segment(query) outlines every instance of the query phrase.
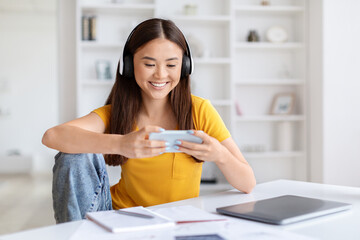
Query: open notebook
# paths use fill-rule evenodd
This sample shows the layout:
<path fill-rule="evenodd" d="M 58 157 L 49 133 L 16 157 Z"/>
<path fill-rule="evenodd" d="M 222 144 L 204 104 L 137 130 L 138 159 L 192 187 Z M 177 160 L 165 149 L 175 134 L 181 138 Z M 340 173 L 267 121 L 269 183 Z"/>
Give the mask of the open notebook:
<path fill-rule="evenodd" d="M 221 221 L 228 220 L 223 215 L 215 214 L 206 211 L 196 207 L 189 205 L 183 205 L 185 206 L 168 207 L 162 208 L 158 208 L 151 211 L 153 211 L 172 220 L 177 224 L 191 223 L 200 222 Z"/>
<path fill-rule="evenodd" d="M 175 222 L 168 218 L 160 215 L 143 207 L 135 207 L 122 210 L 121 209 L 121 213 L 116 210 L 107 211 L 89 212 L 85 215 L 88 219 L 96 223 L 109 231 L 116 233 L 121 232 L 135 231 L 142 230 L 154 229 L 158 228 L 171 227 L 175 226 Z M 135 215 L 123 214 L 124 212 L 133 213 L 137 213 L 142 214 L 150 217 L 140 217 Z"/>
<path fill-rule="evenodd" d="M 220 221 L 227 220 L 224 216 L 210 213 L 198 208 L 188 205 L 184 205 L 186 206 L 171 207 L 156 209 L 149 209 L 142 207 L 135 207 L 123 209 L 119 211 L 115 210 L 109 211 L 89 212 L 85 215 L 88 219 L 96 223 L 109 231 L 117 233 L 118 232 L 125 232 L 132 231 L 153 229 L 167 227 L 172 227 L 179 224 L 199 222 Z M 132 216 L 126 213 L 140 213 L 150 217 L 145 218 L 140 216 Z"/>

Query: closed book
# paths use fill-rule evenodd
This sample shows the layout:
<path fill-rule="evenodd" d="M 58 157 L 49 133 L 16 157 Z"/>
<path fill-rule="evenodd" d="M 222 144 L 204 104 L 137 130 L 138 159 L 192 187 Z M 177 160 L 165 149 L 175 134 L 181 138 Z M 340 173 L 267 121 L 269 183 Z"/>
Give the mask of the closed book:
<path fill-rule="evenodd" d="M 90 31 L 89 34 L 90 32 L 89 36 L 90 34 L 89 40 L 96 40 L 97 35 L 96 30 L 96 16 L 91 16 L 89 19 L 89 27 Z"/>
<path fill-rule="evenodd" d="M 86 218 L 94 222 L 107 230 L 115 233 L 154 229 L 161 228 L 171 227 L 175 226 L 175 222 L 168 218 L 152 211 L 143 207 L 133 207 L 120 210 L 102 211 L 94 212 L 90 212 L 86 213 Z"/>
<path fill-rule="evenodd" d="M 85 40 L 89 40 L 90 36 L 89 19 L 89 17 L 87 16 L 82 16 L 82 22 L 81 20 L 82 30 L 82 40 L 87 41 Z"/>

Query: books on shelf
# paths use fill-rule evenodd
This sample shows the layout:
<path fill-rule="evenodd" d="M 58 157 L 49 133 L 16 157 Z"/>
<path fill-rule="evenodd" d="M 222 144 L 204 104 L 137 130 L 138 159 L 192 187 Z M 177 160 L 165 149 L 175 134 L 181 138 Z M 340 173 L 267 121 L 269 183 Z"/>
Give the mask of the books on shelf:
<path fill-rule="evenodd" d="M 81 24 L 82 26 L 82 40 L 85 41 L 92 41 L 96 40 L 96 16 L 89 16 L 83 15 L 82 18 Z"/>

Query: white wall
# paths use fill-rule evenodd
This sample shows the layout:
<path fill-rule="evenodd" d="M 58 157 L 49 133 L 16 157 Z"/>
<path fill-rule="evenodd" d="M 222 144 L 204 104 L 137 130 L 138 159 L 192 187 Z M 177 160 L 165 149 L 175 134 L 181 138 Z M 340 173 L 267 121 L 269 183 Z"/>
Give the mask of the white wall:
<path fill-rule="evenodd" d="M 359 26 L 360 18 L 360 1 L 354 0 L 350 0 L 338 1 L 334 0 L 328 1 L 323 1 L 324 41 L 324 72 L 324 160 L 324 181 L 328 183 L 342 184 L 347 185 L 360 186 L 360 175 L 358 171 L 360 168 L 360 75 L 359 69 L 360 67 L 360 30 Z"/>
<path fill-rule="evenodd" d="M 74 119 L 76 116 L 76 45 L 75 47 L 76 39 L 76 22 L 75 18 L 76 0 L 60 0 L 58 3 L 58 13 L 59 11 L 58 21 L 59 43 L 58 48 L 59 70 L 59 119 L 61 123 Z"/>
<path fill-rule="evenodd" d="M 9 0 L 0 2 L 0 87 L 0 107 L 9 115 L 0 117 L 0 163 L 3 167 L 13 164 L 10 160 L 3 161 L 10 150 L 18 150 L 21 154 L 34 156 L 33 171 L 48 171 L 53 163 L 52 159 L 53 151 L 47 149 L 41 143 L 41 137 L 45 130 L 58 123 L 58 118 L 57 67 L 57 50 L 56 45 L 57 41 L 56 20 L 56 0 L 40 1 L 13 1 Z"/>
<path fill-rule="evenodd" d="M 314 64 L 312 68 L 312 76 L 311 81 L 319 81 L 312 90 L 312 99 L 311 103 L 312 113 L 311 119 L 314 124 L 312 130 L 311 149 L 312 180 L 333 184 L 356 186 L 360 187 L 360 175 L 358 171 L 360 167 L 360 74 L 359 70 L 360 64 L 360 29 L 357 25 L 360 21 L 360 1 L 354 0 L 337 1 L 333 0 L 320 1 L 322 6 L 318 15 L 323 17 L 318 20 L 314 14 L 310 26 L 319 24 L 323 26 L 317 34 L 322 36 L 319 46 L 323 49 L 314 49 L 310 65 Z M 323 134 L 319 138 L 316 134 Z M 315 47 L 320 42 L 315 42 Z M 320 119 L 323 124 L 318 124 Z M 322 160 L 317 158 L 323 156 Z M 320 53 L 320 57 L 315 55 Z"/>
<path fill-rule="evenodd" d="M 309 155 L 309 172 L 310 180 L 314 182 L 323 182 L 323 19 L 322 0 L 317 1 L 310 1 L 309 8 L 309 51 L 308 57 L 309 59 L 309 87 L 308 91 L 309 95 L 309 111 L 308 115 L 310 118 L 308 131 Z"/>

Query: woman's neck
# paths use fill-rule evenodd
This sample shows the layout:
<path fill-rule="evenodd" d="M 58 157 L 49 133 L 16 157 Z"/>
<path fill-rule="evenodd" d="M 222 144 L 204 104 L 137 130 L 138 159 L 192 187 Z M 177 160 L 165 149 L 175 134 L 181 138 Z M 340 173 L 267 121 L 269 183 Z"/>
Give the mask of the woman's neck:
<path fill-rule="evenodd" d="M 168 99 L 155 100 L 153 99 L 143 98 L 142 107 L 139 114 L 137 121 L 137 125 L 139 128 L 143 127 L 147 125 L 154 125 L 162 127 L 166 129 L 176 129 L 177 125 L 175 116 L 172 110 L 170 103 Z"/>
<path fill-rule="evenodd" d="M 150 119 L 155 119 L 160 118 L 170 111 L 171 113 L 171 106 L 169 101 L 167 98 L 165 99 L 154 100 L 154 99 L 143 98 L 142 107 L 140 111 L 144 116 Z"/>

